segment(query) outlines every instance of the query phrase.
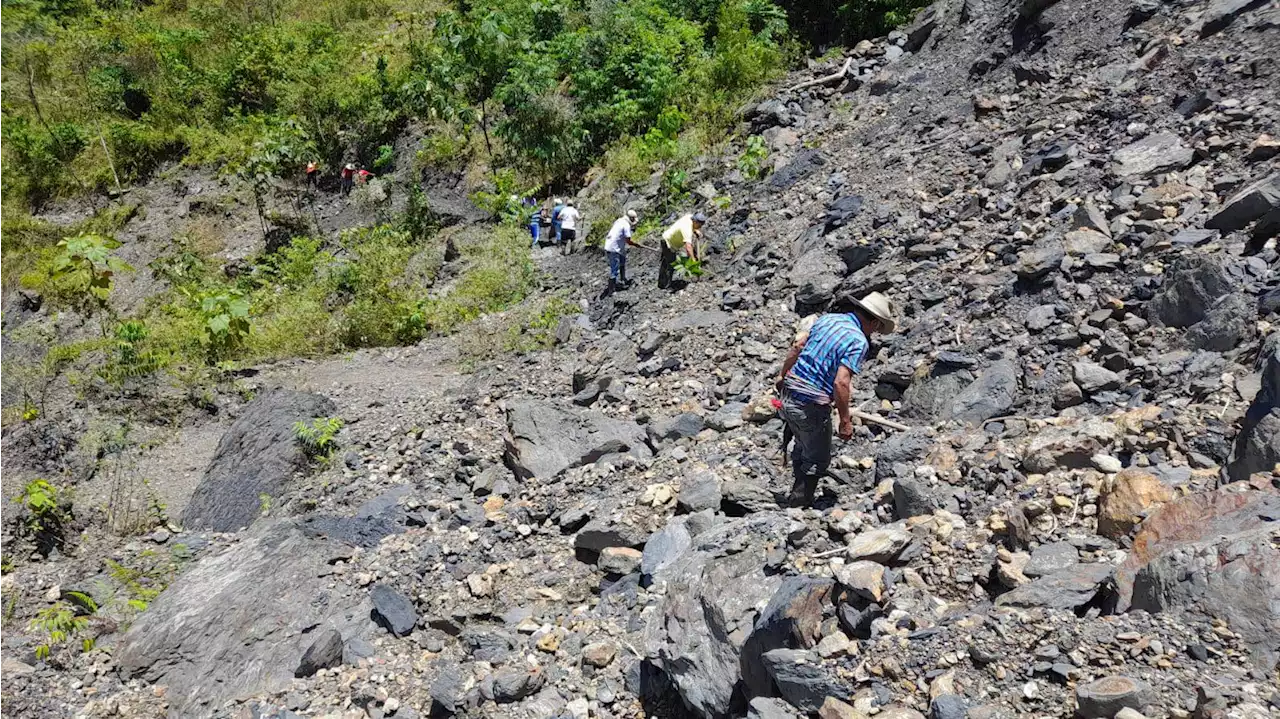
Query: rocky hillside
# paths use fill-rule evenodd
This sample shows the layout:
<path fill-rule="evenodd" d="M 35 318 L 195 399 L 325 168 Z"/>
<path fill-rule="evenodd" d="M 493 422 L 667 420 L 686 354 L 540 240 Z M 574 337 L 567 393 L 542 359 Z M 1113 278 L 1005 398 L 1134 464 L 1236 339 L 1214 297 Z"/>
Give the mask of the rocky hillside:
<path fill-rule="evenodd" d="M 605 296 L 602 256 L 535 250 L 547 292 L 571 296 L 583 312 L 558 324 L 553 349 L 480 362 L 460 373 L 456 338 L 323 360 L 281 362 L 242 373 L 243 396 L 222 398 L 218 416 L 163 436 L 126 470 L 167 488 L 169 525 L 127 541 L 95 529 L 46 559 L 10 538 L 6 545 L 3 703 L 12 717 L 574 717 L 884 717 L 1266 717 L 1280 715 L 1280 338 L 1276 236 L 1280 231 L 1280 5 L 1259 1 L 939 0 L 906 29 L 796 72 L 743 116 L 744 135 L 760 135 L 769 151 L 764 179 L 744 177 L 736 152 L 704 159 L 689 181 L 710 216 L 709 274 L 673 294 L 656 290 L 652 255 L 633 251 L 634 288 Z M 874 289 L 888 294 L 903 314 L 897 333 L 881 338 L 855 384 L 855 405 L 909 426 L 906 432 L 866 423 L 845 443 L 813 509 L 782 504 L 790 479 L 769 392 L 799 317 Z M 5 431 L 6 471 L 41 471 L 60 460 L 69 432 Z M 584 189 L 580 205 L 649 208 L 660 180 L 610 198 Z M 294 423 L 332 416 L 345 420 L 340 431 L 300 442 Z M 72 638 L 46 656 L 34 617 Z"/>

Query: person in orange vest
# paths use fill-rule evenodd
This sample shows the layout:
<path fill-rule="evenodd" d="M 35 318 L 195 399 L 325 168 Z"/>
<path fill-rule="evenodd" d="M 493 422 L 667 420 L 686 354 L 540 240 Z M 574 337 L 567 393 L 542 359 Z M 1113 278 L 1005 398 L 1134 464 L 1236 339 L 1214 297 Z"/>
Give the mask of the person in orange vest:
<path fill-rule="evenodd" d="M 347 163 L 341 171 L 341 191 L 344 196 L 348 195 L 351 191 L 354 180 L 355 170 L 355 165 L 351 163 Z"/>
<path fill-rule="evenodd" d="M 310 188 L 316 188 L 318 185 L 318 179 L 319 173 L 317 164 L 314 160 L 308 162 L 305 169 L 305 175 L 306 185 Z"/>

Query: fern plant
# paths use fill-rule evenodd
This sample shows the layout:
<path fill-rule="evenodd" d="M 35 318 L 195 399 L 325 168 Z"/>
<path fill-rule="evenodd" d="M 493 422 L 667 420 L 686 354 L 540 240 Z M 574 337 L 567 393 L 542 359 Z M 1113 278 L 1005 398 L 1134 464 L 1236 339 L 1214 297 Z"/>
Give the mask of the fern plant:
<path fill-rule="evenodd" d="M 89 617 L 79 614 L 69 603 L 60 601 L 42 610 L 30 622 L 29 631 L 42 637 L 41 643 L 37 646 L 35 651 L 37 658 L 44 660 L 49 658 L 54 650 L 70 642 L 75 636 L 84 632 L 89 626 Z M 96 612 L 97 606 L 92 598 L 82 593 L 76 593 L 78 601 L 92 612 Z M 80 647 L 84 652 L 92 651 L 94 644 L 94 638 L 86 637 L 81 639 Z"/>
<path fill-rule="evenodd" d="M 769 153 L 763 137 L 756 135 L 752 135 L 747 140 L 745 149 L 738 161 L 738 167 L 744 178 L 748 180 L 758 180 L 768 172 L 765 163 Z"/>
<path fill-rule="evenodd" d="M 301 421 L 296 422 L 294 426 L 295 437 L 302 446 L 304 453 L 311 459 L 328 459 L 337 448 L 336 435 L 343 425 L 343 421 L 335 416 L 328 418 L 316 418 L 310 425 Z"/>
<path fill-rule="evenodd" d="M 43 479 L 34 479 L 26 484 L 14 500 L 25 507 L 26 513 L 22 520 L 22 528 L 25 534 L 33 539 L 43 553 L 47 554 L 50 549 L 60 546 L 65 542 L 66 525 L 71 518 L 65 493 L 56 486 Z"/>

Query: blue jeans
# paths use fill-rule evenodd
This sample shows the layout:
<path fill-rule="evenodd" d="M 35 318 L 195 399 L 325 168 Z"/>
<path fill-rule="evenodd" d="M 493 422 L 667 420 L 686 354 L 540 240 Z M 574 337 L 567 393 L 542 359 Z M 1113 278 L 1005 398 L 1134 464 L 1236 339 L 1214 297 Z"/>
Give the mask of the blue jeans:
<path fill-rule="evenodd" d="M 625 250 L 620 252 L 610 251 L 606 252 L 609 261 L 610 277 L 616 281 L 626 281 L 626 255 Z"/>
<path fill-rule="evenodd" d="M 531 247 L 536 246 L 539 241 L 539 235 L 540 225 L 535 222 L 528 225 L 532 236 L 532 240 Z"/>

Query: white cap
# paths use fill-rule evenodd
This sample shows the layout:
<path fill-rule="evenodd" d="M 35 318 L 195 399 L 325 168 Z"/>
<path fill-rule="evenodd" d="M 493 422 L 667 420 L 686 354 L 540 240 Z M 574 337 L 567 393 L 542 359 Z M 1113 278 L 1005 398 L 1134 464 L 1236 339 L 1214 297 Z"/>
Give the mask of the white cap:
<path fill-rule="evenodd" d="M 629 220 L 634 221 L 638 218 L 637 212 L 633 209 L 629 209 L 631 210 L 627 210 L 626 215 Z"/>

